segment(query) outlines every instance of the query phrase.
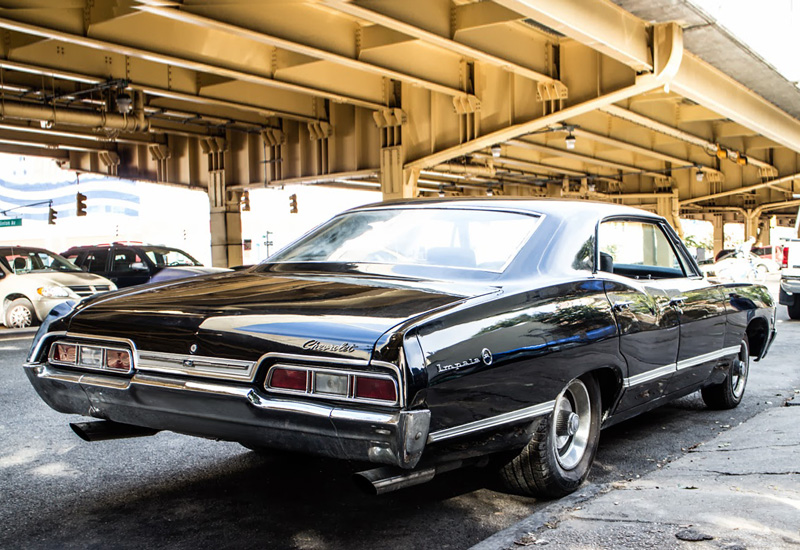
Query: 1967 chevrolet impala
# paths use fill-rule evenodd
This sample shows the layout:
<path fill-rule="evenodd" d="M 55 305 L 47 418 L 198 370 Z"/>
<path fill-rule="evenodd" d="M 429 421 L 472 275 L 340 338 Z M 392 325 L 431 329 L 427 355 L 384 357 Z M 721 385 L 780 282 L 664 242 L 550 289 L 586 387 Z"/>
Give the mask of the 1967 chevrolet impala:
<path fill-rule="evenodd" d="M 617 205 L 570 201 L 465 199 L 394 202 L 361 207 L 339 215 L 256 267 L 248 270 L 132 288 L 61 306 L 44 320 L 24 369 L 43 401 L 58 411 L 101 419 L 71 425 L 86 440 L 149 435 L 162 430 L 239 442 L 252 449 L 285 449 L 374 464 L 360 475 L 379 493 L 429 480 L 438 472 L 477 462 L 495 464 L 511 491 L 550 497 L 566 495 L 584 482 L 593 461 L 601 429 L 699 389 L 709 408 L 733 408 L 742 400 L 752 360 L 764 357 L 775 335 L 775 304 L 765 287 L 748 284 L 715 285 L 707 281 L 670 226 L 659 216 Z"/>

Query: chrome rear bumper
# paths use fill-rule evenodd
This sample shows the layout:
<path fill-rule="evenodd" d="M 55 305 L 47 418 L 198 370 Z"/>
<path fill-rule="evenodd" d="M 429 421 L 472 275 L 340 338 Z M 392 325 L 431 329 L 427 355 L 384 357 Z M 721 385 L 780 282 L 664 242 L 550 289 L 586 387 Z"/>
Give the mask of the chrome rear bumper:
<path fill-rule="evenodd" d="M 380 412 L 359 410 L 265 395 L 244 384 L 191 380 L 169 375 L 135 374 L 130 378 L 103 374 L 78 372 L 42 363 L 25 364 L 25 371 L 35 389 L 47 404 L 59 412 L 85 415 L 121 423 L 261 446 L 409 468 L 416 466 L 424 449 L 430 422 L 430 410 Z"/>

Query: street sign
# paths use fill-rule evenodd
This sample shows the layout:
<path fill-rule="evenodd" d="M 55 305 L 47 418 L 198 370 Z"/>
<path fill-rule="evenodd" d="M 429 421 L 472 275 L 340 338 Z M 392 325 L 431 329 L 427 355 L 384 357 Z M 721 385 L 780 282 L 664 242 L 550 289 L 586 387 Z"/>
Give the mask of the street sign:
<path fill-rule="evenodd" d="M 13 219 L 0 219 L 0 227 L 21 226 L 22 224 L 22 219 L 20 218 L 15 218 Z"/>

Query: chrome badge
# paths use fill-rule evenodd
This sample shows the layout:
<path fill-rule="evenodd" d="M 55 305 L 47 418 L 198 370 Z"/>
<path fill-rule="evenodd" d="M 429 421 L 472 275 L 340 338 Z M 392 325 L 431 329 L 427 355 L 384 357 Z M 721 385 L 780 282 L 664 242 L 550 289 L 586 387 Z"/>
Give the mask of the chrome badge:
<path fill-rule="evenodd" d="M 481 355 L 483 363 L 488 366 L 492 364 L 493 360 L 493 357 L 491 352 L 488 348 L 484 348 L 482 351 Z"/>
<path fill-rule="evenodd" d="M 315 351 L 341 353 L 352 353 L 356 351 L 357 347 L 354 345 L 349 343 L 335 344 L 328 344 L 315 340 L 309 340 L 302 345 L 303 349 Z"/>

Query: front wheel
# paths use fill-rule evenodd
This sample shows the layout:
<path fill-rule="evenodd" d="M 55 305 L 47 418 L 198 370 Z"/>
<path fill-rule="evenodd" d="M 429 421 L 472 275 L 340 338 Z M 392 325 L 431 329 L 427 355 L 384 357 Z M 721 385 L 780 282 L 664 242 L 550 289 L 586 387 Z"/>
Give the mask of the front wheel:
<path fill-rule="evenodd" d="M 548 498 L 557 498 L 575 491 L 587 477 L 593 462 L 599 439 L 601 408 L 600 390 L 593 375 L 586 375 L 570 382 L 558 396 L 552 413 L 535 421 L 533 438 L 524 449 L 501 469 L 501 476 L 507 487 L 517 493 Z"/>
<path fill-rule="evenodd" d="M 8 305 L 5 315 L 5 325 L 9 328 L 26 328 L 32 326 L 37 320 L 32 304 L 27 298 L 17 298 Z"/>
<path fill-rule="evenodd" d="M 750 356 L 749 351 L 749 341 L 746 333 L 742 340 L 739 352 L 736 357 L 731 363 L 725 380 L 721 383 L 705 387 L 701 391 L 702 399 L 709 408 L 720 410 L 735 408 L 742 401 L 749 373 Z"/>

